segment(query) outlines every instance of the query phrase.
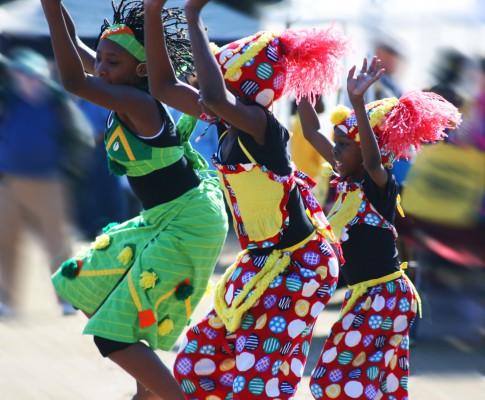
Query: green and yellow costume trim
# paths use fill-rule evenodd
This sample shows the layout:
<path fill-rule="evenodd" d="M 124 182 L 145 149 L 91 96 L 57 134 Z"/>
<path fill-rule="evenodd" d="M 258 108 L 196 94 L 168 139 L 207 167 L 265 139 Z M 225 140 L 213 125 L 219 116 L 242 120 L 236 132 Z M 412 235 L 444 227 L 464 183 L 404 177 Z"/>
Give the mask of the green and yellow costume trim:
<path fill-rule="evenodd" d="M 146 175 L 156 170 L 170 166 L 185 156 L 194 169 L 199 170 L 208 170 L 208 163 L 192 146 L 189 140 L 192 132 L 197 122 L 195 118 L 184 114 L 179 119 L 176 125 L 177 132 L 180 138 L 181 143 L 179 146 L 161 147 L 156 147 L 150 146 L 141 140 L 125 126 L 121 122 L 115 113 L 112 113 L 108 120 L 108 127 L 105 137 L 105 145 L 108 156 L 109 166 L 111 172 L 117 175 L 125 175 L 136 177 Z"/>
<path fill-rule="evenodd" d="M 115 42 L 127 51 L 140 62 L 146 62 L 146 56 L 144 47 L 136 38 L 133 31 L 130 27 L 125 24 L 114 24 L 105 29 L 101 36 L 101 39 L 106 39 Z"/>
<path fill-rule="evenodd" d="M 109 224 L 85 252 L 64 262 L 52 278 L 55 289 L 61 298 L 91 316 L 83 332 L 121 342 L 134 343 L 144 339 L 154 349 L 170 350 L 189 321 L 193 310 L 203 296 L 224 242 L 227 230 L 227 219 L 222 194 L 216 178 L 203 171 L 208 164 L 187 143 L 196 121 L 189 117 L 182 117 L 176 125 L 183 145 L 166 148 L 151 148 L 133 135 L 113 115 L 105 138 L 110 160 L 125 169 L 125 173 L 135 176 L 143 175 L 172 163 L 185 156 L 198 171 L 201 181 L 200 185 L 173 200 L 144 211 L 138 216 L 121 224 Z"/>
<path fill-rule="evenodd" d="M 120 224 L 113 225 L 93 243 L 87 251 L 65 262 L 52 278 L 56 290 L 59 296 L 91 316 L 83 333 L 95 335 L 117 341 L 132 343 L 145 339 L 152 348 L 169 350 L 187 325 L 194 308 L 203 296 L 224 242 L 227 226 L 223 197 L 215 178 L 202 179 L 200 185 L 174 200 L 142 212 L 138 217 Z"/>

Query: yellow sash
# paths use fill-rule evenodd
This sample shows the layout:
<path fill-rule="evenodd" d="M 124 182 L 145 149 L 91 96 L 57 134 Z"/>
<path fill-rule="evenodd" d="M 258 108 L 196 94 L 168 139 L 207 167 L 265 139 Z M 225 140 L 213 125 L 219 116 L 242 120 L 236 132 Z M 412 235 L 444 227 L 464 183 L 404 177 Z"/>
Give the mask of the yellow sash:
<path fill-rule="evenodd" d="M 416 298 L 418 309 L 418 315 L 422 318 L 422 304 L 421 299 L 417 290 L 412 282 L 409 278 L 405 273 L 404 270 L 407 269 L 407 262 L 401 263 L 401 269 L 391 274 L 386 275 L 382 277 L 369 280 L 357 283 L 353 285 L 349 285 L 349 289 L 353 291 L 350 298 L 347 302 L 345 307 L 341 310 L 340 315 L 341 318 L 354 306 L 357 299 L 361 297 L 368 289 L 372 287 L 380 284 L 389 282 L 402 277 L 407 280 Z"/>
<path fill-rule="evenodd" d="M 215 299 L 215 303 L 214 307 L 218 315 L 222 320 L 228 331 L 233 332 L 237 330 L 241 323 L 242 318 L 245 312 L 249 310 L 262 295 L 277 275 L 284 271 L 290 263 L 291 259 L 291 253 L 302 247 L 315 238 L 315 232 L 311 232 L 313 233 L 300 242 L 290 247 L 283 249 L 276 249 L 271 252 L 262 269 L 245 285 L 243 289 L 233 300 L 230 307 L 227 305 L 225 299 L 225 291 L 226 285 L 235 270 L 239 266 L 241 259 L 245 256 L 250 257 L 247 250 L 240 252 L 235 262 L 226 271 L 223 276 L 216 285 Z M 254 291 L 248 296 L 249 292 Z"/>

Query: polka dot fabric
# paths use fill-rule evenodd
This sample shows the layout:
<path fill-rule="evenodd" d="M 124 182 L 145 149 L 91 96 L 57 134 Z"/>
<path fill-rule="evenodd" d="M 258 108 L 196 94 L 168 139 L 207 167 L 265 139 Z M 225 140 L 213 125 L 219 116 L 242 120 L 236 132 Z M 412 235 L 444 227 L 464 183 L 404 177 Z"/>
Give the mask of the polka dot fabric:
<path fill-rule="evenodd" d="M 367 292 L 356 301 L 355 306 L 333 325 L 329 338 L 326 341 L 318 362 L 312 373 L 310 385 L 311 393 L 315 399 L 351 399 L 374 400 L 381 399 L 408 400 L 409 354 L 409 330 L 416 316 L 417 301 L 406 279 L 398 279 L 371 287 Z M 351 295 L 350 290 L 346 295 L 345 306 Z"/>
<path fill-rule="evenodd" d="M 215 311 L 211 311 L 204 320 L 190 329 L 175 362 L 174 373 L 188 400 L 213 400 L 292 399 L 302 375 L 310 347 L 313 325 L 335 290 L 338 276 L 337 260 L 322 236 L 316 238 L 293 253 L 291 263 L 283 273 L 277 276 L 253 307 L 244 316 L 241 324 L 236 332 L 228 332 Z M 240 264 L 226 284 L 225 301 L 229 305 L 244 285 L 244 277 L 258 271 L 262 264 L 261 256 L 246 256 L 241 259 Z M 215 351 L 203 351 L 209 347 Z"/>
<path fill-rule="evenodd" d="M 365 194 L 361 183 L 350 183 L 345 179 L 337 178 L 332 181 L 331 185 L 336 188 L 337 193 L 341 196 L 343 201 L 348 193 L 359 190 L 362 192 L 362 202 L 359 207 L 357 214 L 346 226 L 346 232 L 352 226 L 360 224 L 364 224 L 390 230 L 396 239 L 398 235 L 393 224 L 386 220 L 371 203 Z M 348 240 L 348 235 L 342 235 L 341 240 L 344 241 Z"/>
<path fill-rule="evenodd" d="M 226 83 L 238 93 L 242 97 L 260 104 L 265 107 L 269 107 L 271 103 L 282 96 L 285 83 L 285 69 L 282 60 L 282 51 L 278 37 L 268 38 L 268 44 L 261 49 L 252 57 L 232 74 L 225 76 Z M 224 73 L 239 59 L 244 56 L 257 42 L 262 40 L 266 42 L 263 36 L 268 34 L 261 31 L 261 33 L 228 44 L 219 50 L 215 57 Z"/>

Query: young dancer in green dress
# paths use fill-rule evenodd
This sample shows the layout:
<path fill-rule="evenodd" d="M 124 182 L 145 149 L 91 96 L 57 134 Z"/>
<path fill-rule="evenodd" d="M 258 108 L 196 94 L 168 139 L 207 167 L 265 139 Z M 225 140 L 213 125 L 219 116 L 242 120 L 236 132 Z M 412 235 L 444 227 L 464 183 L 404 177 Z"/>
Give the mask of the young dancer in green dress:
<path fill-rule="evenodd" d="M 225 240 L 227 223 L 222 195 L 214 178 L 209 177 L 205 170 L 208 164 L 192 149 L 188 140 L 196 119 L 184 115 L 176 126 L 164 105 L 149 95 L 146 73 L 143 24 L 143 3 L 139 1 L 122 1 L 114 9 L 114 21 L 103 25 L 95 54 L 76 39 L 72 21 L 59 0 L 41 0 L 50 30 L 52 43 L 62 83 L 67 90 L 90 101 L 112 110 L 107 122 L 105 141 L 111 172 L 118 174 L 126 174 L 132 188 L 145 208 L 138 217 L 123 223 L 109 225 L 86 252 L 66 261 L 52 278 L 59 295 L 90 316 L 84 333 L 93 335 L 100 352 L 122 367 L 139 382 L 137 398 L 183 399 L 177 384 L 155 353 L 155 349 L 170 350 L 190 318 L 193 309 L 202 297 Z M 187 69 L 190 59 L 189 47 L 182 30 L 177 35 L 166 35 L 176 71 Z M 179 27 L 182 21 L 179 10 L 162 13 L 163 22 L 169 21 Z"/>

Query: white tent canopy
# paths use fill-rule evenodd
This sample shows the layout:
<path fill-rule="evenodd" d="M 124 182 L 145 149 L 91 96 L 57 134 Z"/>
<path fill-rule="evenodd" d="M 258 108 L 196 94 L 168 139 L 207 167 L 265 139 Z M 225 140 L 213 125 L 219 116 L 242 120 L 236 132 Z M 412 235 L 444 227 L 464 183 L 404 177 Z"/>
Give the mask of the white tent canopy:
<path fill-rule="evenodd" d="M 48 35 L 48 30 L 39 0 L 20 0 L 0 7 L 0 33 L 7 33 L 17 35 Z M 246 36 L 260 30 L 260 24 L 258 20 L 235 11 L 216 3 L 210 3 L 203 12 L 204 20 L 208 27 L 211 38 L 219 40 L 230 40 Z M 112 13 L 110 0 L 64 0 L 64 3 L 72 15 L 77 26 L 78 34 L 83 37 L 95 37 L 99 32 L 100 27 L 104 18 L 111 19 Z M 183 6 L 184 0 L 169 0 L 166 6 Z"/>
<path fill-rule="evenodd" d="M 267 17 L 267 21 L 277 21 L 284 24 L 289 22 L 293 25 L 313 25 L 330 21 L 350 23 L 360 23 L 365 20 L 379 18 L 385 19 L 394 24 L 408 25 L 428 23 L 435 21 L 447 22 L 476 23 L 485 23 L 485 6 L 483 0 L 361 0 L 329 1 L 301 0 L 286 0 L 286 2 L 277 6 L 268 6 L 263 14 Z"/>
<path fill-rule="evenodd" d="M 287 0 L 282 7 L 271 6 L 262 14 L 264 26 L 273 29 L 281 29 L 287 26 L 296 27 L 306 27 L 327 25 L 334 22 L 342 27 L 352 41 L 352 51 L 346 59 L 347 66 L 361 62 L 362 57 L 373 54 L 372 44 L 376 41 L 383 41 L 399 48 L 407 59 L 403 79 L 405 88 L 422 88 L 429 80 L 430 65 L 434 62 L 437 50 L 441 48 L 455 48 L 471 56 L 485 54 L 485 40 L 479 40 L 485 36 L 485 0 L 347 0 L 343 1 Z"/>

